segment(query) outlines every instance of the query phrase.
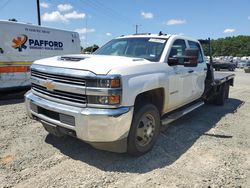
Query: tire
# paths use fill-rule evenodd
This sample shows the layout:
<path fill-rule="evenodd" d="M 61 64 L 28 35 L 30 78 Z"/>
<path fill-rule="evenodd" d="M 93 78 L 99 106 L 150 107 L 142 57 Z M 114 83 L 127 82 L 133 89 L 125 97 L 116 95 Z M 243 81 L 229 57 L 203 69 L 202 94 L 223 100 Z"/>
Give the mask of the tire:
<path fill-rule="evenodd" d="M 128 138 L 128 150 L 127 148 L 128 153 L 135 156 L 139 156 L 146 153 L 152 149 L 159 135 L 160 131 L 160 117 L 158 109 L 153 105 L 151 104 L 146 104 L 136 109 L 135 110 L 130 130 Z"/>
<path fill-rule="evenodd" d="M 227 92 L 228 94 L 227 89 L 227 85 L 229 84 L 225 83 L 226 84 L 222 85 L 219 92 L 216 96 L 214 100 L 214 104 L 217 105 L 223 106 L 225 102 L 225 99 L 228 97 L 227 94 L 228 96 Z"/>

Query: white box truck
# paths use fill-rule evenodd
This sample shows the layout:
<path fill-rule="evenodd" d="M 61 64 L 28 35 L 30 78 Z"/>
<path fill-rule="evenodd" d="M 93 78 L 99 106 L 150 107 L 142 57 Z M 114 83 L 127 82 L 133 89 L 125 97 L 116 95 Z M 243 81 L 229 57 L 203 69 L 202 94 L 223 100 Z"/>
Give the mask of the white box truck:
<path fill-rule="evenodd" d="M 76 32 L 69 31 L 33 25 L 8 21 L 0 21 L 0 91 L 5 91 L 12 90 L 18 88 L 30 86 L 30 66 L 32 62 L 39 59 L 48 57 L 53 56 L 65 54 L 80 54 L 80 43 L 79 34 Z"/>

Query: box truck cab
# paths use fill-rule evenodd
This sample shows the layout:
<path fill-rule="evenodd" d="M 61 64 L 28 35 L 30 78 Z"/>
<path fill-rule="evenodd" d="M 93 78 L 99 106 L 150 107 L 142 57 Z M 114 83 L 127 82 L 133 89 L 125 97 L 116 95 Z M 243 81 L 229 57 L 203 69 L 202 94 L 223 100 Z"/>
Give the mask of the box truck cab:
<path fill-rule="evenodd" d="M 11 89 L 30 86 L 30 73 L 29 68 L 33 61 L 43 58 L 65 54 L 80 54 L 80 43 L 79 34 L 76 32 L 69 31 L 33 25 L 8 21 L 0 21 L 0 91 L 6 91 Z"/>

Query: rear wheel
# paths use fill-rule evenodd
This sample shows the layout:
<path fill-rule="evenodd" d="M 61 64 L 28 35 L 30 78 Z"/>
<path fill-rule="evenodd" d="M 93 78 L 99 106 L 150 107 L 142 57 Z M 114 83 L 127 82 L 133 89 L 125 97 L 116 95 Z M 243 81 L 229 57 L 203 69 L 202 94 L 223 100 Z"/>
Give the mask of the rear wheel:
<path fill-rule="evenodd" d="M 158 137 L 160 130 L 160 117 L 158 109 L 153 105 L 151 104 L 147 104 L 140 107 L 135 110 L 133 119 L 131 127 L 128 138 L 128 153 L 132 154 L 133 155 L 141 155 L 151 150 L 155 143 Z"/>

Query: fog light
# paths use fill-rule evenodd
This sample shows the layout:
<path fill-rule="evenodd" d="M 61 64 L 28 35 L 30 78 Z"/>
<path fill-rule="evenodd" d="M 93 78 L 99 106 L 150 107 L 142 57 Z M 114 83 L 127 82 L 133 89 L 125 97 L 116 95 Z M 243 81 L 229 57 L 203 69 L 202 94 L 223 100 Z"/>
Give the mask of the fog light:
<path fill-rule="evenodd" d="M 109 98 L 109 104 L 119 104 L 120 102 L 120 95 L 113 95 L 115 96 L 111 96 L 107 97 Z"/>
<path fill-rule="evenodd" d="M 109 102 L 109 98 L 106 96 L 100 96 L 99 99 L 99 103 L 102 104 L 108 104 Z"/>

